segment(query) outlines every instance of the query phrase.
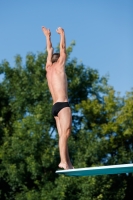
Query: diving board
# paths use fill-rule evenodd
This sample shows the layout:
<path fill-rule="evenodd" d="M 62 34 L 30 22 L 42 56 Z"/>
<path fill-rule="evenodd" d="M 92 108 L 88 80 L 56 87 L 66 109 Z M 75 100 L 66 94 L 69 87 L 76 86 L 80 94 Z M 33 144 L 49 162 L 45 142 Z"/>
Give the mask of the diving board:
<path fill-rule="evenodd" d="M 58 174 L 62 174 L 68 176 L 90 176 L 97 175 L 114 174 L 129 173 L 133 173 L 133 164 L 120 164 L 122 165 L 117 165 L 101 166 L 97 167 L 81 168 L 76 169 L 62 170 L 57 170 L 56 173 Z"/>

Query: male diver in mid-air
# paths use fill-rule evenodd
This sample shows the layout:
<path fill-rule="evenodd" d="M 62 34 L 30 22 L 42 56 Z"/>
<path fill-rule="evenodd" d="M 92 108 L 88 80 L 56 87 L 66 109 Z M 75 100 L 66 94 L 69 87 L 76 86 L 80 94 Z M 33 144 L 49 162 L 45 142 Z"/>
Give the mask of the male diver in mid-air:
<path fill-rule="evenodd" d="M 60 36 L 60 53 L 53 53 L 53 50 L 51 40 L 51 31 L 43 26 L 42 29 L 43 32 L 46 37 L 47 51 L 48 53 L 46 65 L 46 70 L 47 74 L 46 75 L 48 83 L 48 86 L 52 96 L 53 100 L 53 102 L 52 113 L 56 121 L 56 124 L 59 136 L 59 144 L 60 158 L 61 160 L 59 165 L 57 165 L 61 168 L 68 169 L 72 169 L 73 167 L 70 160 L 68 150 L 67 142 L 71 132 L 72 120 L 71 110 L 68 102 L 67 87 L 67 77 L 65 72 L 66 52 L 66 46 L 65 35 L 64 31 L 60 26 L 56 31 Z"/>

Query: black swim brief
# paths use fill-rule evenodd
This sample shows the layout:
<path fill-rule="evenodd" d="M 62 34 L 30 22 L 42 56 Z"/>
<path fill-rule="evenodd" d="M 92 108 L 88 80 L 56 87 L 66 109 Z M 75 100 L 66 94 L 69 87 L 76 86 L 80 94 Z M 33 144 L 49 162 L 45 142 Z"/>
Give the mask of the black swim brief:
<path fill-rule="evenodd" d="M 59 111 L 64 108 L 66 107 L 70 107 L 68 102 L 58 102 L 54 104 L 52 108 L 52 112 L 53 116 L 58 116 Z"/>

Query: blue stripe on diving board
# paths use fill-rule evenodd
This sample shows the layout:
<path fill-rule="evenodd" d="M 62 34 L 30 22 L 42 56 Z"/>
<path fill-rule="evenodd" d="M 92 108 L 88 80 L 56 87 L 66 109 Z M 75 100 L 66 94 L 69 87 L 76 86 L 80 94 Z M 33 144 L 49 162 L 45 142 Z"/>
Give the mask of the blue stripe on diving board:
<path fill-rule="evenodd" d="M 97 167 L 81 168 L 76 169 L 62 170 L 57 170 L 56 173 L 59 174 L 63 174 L 67 176 L 90 176 L 97 175 L 114 174 L 129 173 L 133 173 L 133 164 L 122 164 L 120 165 L 101 166 Z"/>

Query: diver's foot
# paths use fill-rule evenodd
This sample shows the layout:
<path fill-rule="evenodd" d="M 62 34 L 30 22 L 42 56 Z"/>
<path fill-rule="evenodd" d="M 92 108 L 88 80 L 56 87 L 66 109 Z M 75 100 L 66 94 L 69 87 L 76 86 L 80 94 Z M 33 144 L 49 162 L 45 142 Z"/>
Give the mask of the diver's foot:
<path fill-rule="evenodd" d="M 59 166 L 59 168 L 63 168 L 65 170 L 70 169 L 74 169 L 74 168 L 71 163 L 69 164 L 65 163 L 61 163 L 57 166 Z"/>

